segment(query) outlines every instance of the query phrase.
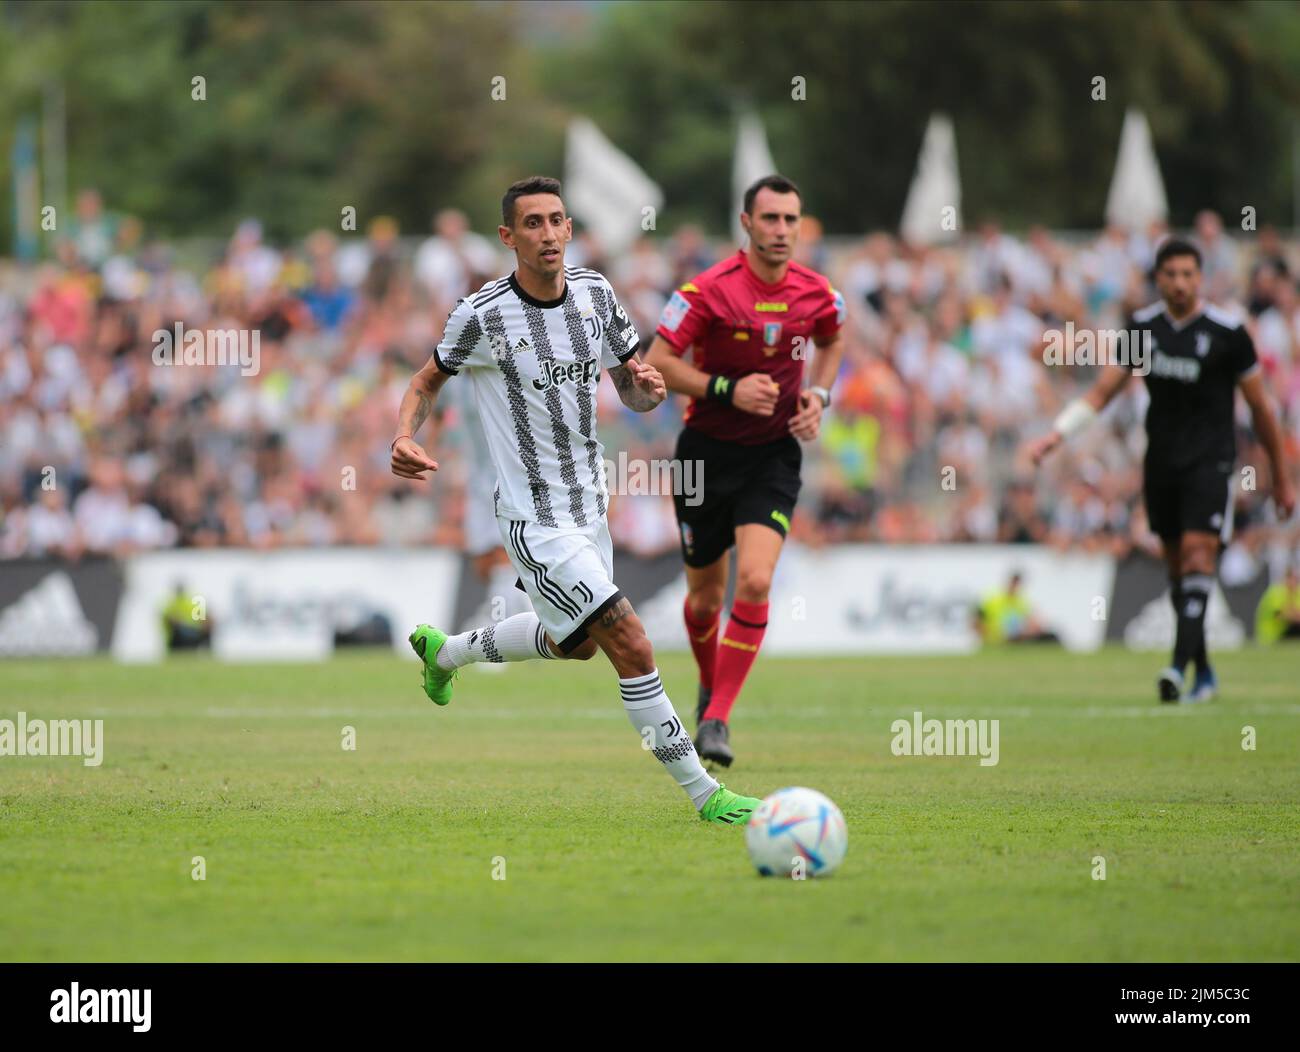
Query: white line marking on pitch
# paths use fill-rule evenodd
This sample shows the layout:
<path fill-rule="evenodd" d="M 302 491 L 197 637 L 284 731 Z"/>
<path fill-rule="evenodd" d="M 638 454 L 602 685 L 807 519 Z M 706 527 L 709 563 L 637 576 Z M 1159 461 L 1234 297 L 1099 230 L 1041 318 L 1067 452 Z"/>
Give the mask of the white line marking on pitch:
<path fill-rule="evenodd" d="M 1228 707 L 1214 704 L 1072 708 L 1055 706 L 1001 708 L 924 705 L 924 711 L 945 718 L 1028 718 L 1055 717 L 1090 719 L 1158 718 L 1215 715 L 1235 717 L 1245 715 L 1300 716 L 1300 705 L 1263 703 Z M 373 709 L 360 705 L 346 708 L 238 707 L 207 707 L 202 710 L 101 707 L 85 710 L 85 716 L 171 719 L 197 716 L 218 720 L 319 718 L 376 719 L 424 719 L 427 715 L 421 707 L 394 709 Z M 818 707 L 774 708 L 753 704 L 747 711 L 757 718 L 778 718 L 803 722 L 845 716 L 844 711 Z M 615 704 L 610 707 L 547 711 L 547 718 L 611 721 L 626 719 L 621 707 Z M 526 719 L 538 717 L 539 709 L 483 707 L 465 710 L 458 715 L 472 719 Z M 892 719 L 911 716 L 916 707 L 858 711 L 856 717 Z"/>

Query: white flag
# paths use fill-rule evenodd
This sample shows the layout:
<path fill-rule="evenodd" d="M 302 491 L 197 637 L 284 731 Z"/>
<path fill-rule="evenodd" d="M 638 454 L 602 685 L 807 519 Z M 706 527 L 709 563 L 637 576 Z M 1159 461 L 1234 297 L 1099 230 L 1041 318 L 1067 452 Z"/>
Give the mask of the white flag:
<path fill-rule="evenodd" d="M 636 163 L 616 148 L 589 119 L 573 118 L 567 130 L 564 199 L 570 214 L 584 223 L 595 235 L 603 249 L 612 256 L 627 250 L 637 238 L 653 226 L 642 226 L 652 208 L 655 215 L 664 203 L 661 188 L 647 176 Z"/>
<path fill-rule="evenodd" d="M 763 124 L 760 117 L 752 111 L 747 111 L 740 117 L 733 166 L 733 206 L 732 222 L 733 234 L 737 244 L 744 245 L 746 236 L 738 216 L 743 210 L 744 193 L 753 183 L 764 176 L 776 174 L 777 170 L 769 149 Z"/>
<path fill-rule="evenodd" d="M 946 115 L 935 113 L 929 120 L 899 226 L 902 239 L 913 245 L 931 245 L 957 240 L 961 229 L 961 192 L 954 130 L 952 122 Z"/>
<path fill-rule="evenodd" d="M 1135 109 L 1129 109 L 1125 116 L 1116 166 L 1106 203 L 1106 220 L 1108 224 L 1121 226 L 1133 231 L 1145 231 L 1151 222 L 1167 218 L 1167 199 L 1148 124 L 1143 114 Z"/>

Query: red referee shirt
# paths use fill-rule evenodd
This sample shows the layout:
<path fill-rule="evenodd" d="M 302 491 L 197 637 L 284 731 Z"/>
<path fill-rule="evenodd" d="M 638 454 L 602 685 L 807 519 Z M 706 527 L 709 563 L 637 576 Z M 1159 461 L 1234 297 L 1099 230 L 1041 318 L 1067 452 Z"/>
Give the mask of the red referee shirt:
<path fill-rule="evenodd" d="M 750 267 L 742 249 L 680 287 L 665 306 L 657 331 L 680 357 L 693 345 L 697 348 L 695 365 L 706 373 L 738 379 L 755 371 L 769 374 L 781 388 L 773 417 L 761 417 L 716 400 L 692 399 L 684 419 L 688 426 L 712 437 L 745 445 L 763 444 L 789 435 L 788 421 L 797 411 L 805 361 L 810 357 L 812 341 L 829 342 L 846 318 L 843 299 L 825 277 L 799 264 L 790 262 L 784 280 L 773 285 L 760 280 Z"/>

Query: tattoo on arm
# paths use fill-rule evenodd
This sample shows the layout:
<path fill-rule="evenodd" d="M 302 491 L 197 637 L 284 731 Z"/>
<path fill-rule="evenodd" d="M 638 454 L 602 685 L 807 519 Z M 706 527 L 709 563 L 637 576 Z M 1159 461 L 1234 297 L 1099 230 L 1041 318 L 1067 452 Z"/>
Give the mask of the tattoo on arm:
<path fill-rule="evenodd" d="M 432 411 L 433 401 L 426 393 L 419 394 L 410 432 L 413 435 L 417 433 Z"/>
<path fill-rule="evenodd" d="M 659 404 L 652 396 L 636 387 L 632 373 L 624 364 L 610 368 L 609 374 L 624 405 L 636 412 L 647 412 L 655 408 Z"/>
<path fill-rule="evenodd" d="M 413 384 L 404 394 L 398 416 L 398 434 L 415 437 L 426 420 L 430 415 L 434 406 L 434 397 L 423 391 Z"/>

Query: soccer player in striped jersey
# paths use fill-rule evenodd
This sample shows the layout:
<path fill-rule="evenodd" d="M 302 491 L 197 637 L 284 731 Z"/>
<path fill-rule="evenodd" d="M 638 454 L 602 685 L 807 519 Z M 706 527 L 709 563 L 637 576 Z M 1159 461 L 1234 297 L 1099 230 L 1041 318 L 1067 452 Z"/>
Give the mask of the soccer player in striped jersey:
<path fill-rule="evenodd" d="M 450 701 L 455 670 L 470 663 L 564 658 L 585 660 L 601 649 L 617 671 L 624 708 L 635 730 L 709 823 L 743 825 L 760 802 L 725 789 L 704 770 L 691 739 L 663 688 L 645 628 L 613 580 L 612 547 L 606 519 L 608 493 L 603 473 L 603 448 L 596 435 L 596 387 L 602 368 L 607 369 L 624 405 L 637 412 L 651 411 L 667 397 L 661 374 L 638 361 L 638 335 L 605 277 L 592 270 L 563 265 L 572 230 L 557 180 L 536 176 L 510 186 L 503 199 L 499 238 L 516 255 L 516 270 L 457 303 L 431 360 L 415 375 L 401 403 L 391 467 L 397 476 L 421 481 L 439 466 L 413 438 L 431 411 L 440 389 L 450 378 L 464 373 L 473 389 L 496 474 L 496 527 L 534 610 L 454 636 L 422 624 L 411 633 L 410 643 L 424 663 L 424 692 L 439 706 Z"/>
<path fill-rule="evenodd" d="M 1207 702 L 1217 694 L 1218 682 L 1207 655 L 1203 624 L 1221 551 L 1231 538 L 1235 487 L 1235 392 L 1239 388 L 1251 412 L 1253 427 L 1270 458 L 1273 498 L 1282 519 L 1294 511 L 1295 493 L 1285 461 L 1282 436 L 1270 404 L 1251 337 L 1239 320 L 1201 300 L 1201 255 L 1191 242 L 1169 239 L 1156 252 L 1155 281 L 1162 300 L 1136 312 L 1126 329 L 1141 336 L 1142 346 L 1130 349 L 1129 364 L 1107 364 L 1091 390 L 1063 410 L 1050 433 L 1030 443 L 1027 452 L 1036 465 L 1071 435 L 1087 427 L 1127 383 L 1134 368 L 1143 368 L 1150 401 L 1145 424 L 1148 441 L 1144 465 L 1144 496 L 1151 530 L 1161 538 L 1176 618 L 1176 633 L 1171 664 L 1156 679 L 1161 702 Z M 1184 693 L 1184 671 L 1190 661 L 1196 673 L 1191 689 Z"/>

